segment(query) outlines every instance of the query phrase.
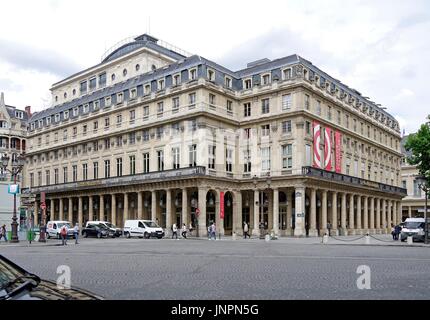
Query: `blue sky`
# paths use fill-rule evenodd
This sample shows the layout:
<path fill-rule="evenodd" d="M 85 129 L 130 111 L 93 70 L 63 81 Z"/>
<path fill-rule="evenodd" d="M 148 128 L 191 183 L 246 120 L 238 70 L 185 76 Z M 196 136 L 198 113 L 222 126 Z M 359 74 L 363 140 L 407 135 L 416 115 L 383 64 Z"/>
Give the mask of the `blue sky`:
<path fill-rule="evenodd" d="M 31 105 L 35 111 L 50 106 L 50 86 L 70 74 L 98 63 L 105 50 L 124 38 L 150 31 L 154 36 L 235 70 L 243 68 L 247 62 L 266 57 L 272 59 L 296 53 L 309 60 L 320 68 L 384 107 L 395 116 L 407 133 L 414 132 L 430 113 L 430 104 L 427 98 L 430 49 L 430 1 L 387 1 L 383 0 L 373 1 L 357 0 L 293 1 L 177 1 L 150 2 L 134 0 L 110 1 L 92 0 L 43 0 L 33 1 L 16 0 L 2 2 L 2 18 L 0 22 L 0 91 L 5 92 L 6 103 L 20 107 Z"/>

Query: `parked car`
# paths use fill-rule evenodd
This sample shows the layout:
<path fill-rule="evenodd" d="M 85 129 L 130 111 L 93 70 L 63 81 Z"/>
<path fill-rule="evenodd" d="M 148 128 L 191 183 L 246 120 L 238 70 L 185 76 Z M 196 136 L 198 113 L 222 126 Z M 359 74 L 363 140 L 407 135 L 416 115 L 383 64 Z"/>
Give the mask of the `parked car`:
<path fill-rule="evenodd" d="M 124 225 L 124 229 L 123 233 L 126 238 L 134 237 L 145 238 L 147 239 L 151 237 L 155 237 L 159 239 L 163 238 L 165 234 L 162 228 L 160 227 L 154 222 L 150 220 L 126 220 Z"/>
<path fill-rule="evenodd" d="M 40 279 L 37 275 L 30 273 L 4 257 L 5 256 L 0 255 L 0 300 L 83 300 L 102 300 L 103 298 L 99 296 L 82 289 L 72 287 L 69 289 L 59 289 L 55 282 Z"/>
<path fill-rule="evenodd" d="M 97 224 L 91 224 L 82 229 L 82 236 L 86 238 L 90 236 L 91 237 L 95 237 L 99 238 L 106 237 L 113 237 L 114 235 L 114 231 L 112 231 L 101 224 L 95 225 Z"/>
<path fill-rule="evenodd" d="M 113 238 L 114 237 L 118 237 L 122 235 L 122 229 L 117 227 L 111 223 L 106 221 L 89 221 L 86 223 L 86 227 L 87 227 L 92 224 L 94 225 L 98 225 L 99 224 L 103 225 L 107 228 L 114 232 Z"/>
<path fill-rule="evenodd" d="M 73 231 L 73 227 L 72 227 L 70 222 L 66 221 L 48 221 L 46 228 L 46 236 L 48 239 L 53 238 L 61 239 L 61 235 L 60 234 L 61 228 L 65 225 L 68 229 L 67 237 L 73 238 L 74 236 Z"/>
<path fill-rule="evenodd" d="M 405 220 L 405 224 L 401 232 L 401 238 L 400 236 L 401 241 L 406 241 L 408 236 L 412 237 L 413 241 L 424 241 L 425 234 L 424 232 L 424 228 L 425 222 L 424 218 L 408 218 Z"/>

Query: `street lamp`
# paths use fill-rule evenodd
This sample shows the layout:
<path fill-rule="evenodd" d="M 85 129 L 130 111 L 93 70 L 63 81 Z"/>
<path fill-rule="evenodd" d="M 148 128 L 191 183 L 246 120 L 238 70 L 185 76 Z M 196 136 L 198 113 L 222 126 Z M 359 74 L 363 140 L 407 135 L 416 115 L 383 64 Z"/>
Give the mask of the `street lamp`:
<path fill-rule="evenodd" d="M 15 153 L 12 158 L 12 169 L 9 169 L 8 166 L 10 158 L 6 155 L 1 157 L 1 164 L 3 172 L 9 172 L 14 180 L 15 186 L 17 182 L 17 176 L 22 170 L 25 163 L 25 158 L 23 155 L 19 155 Z M 11 225 L 12 227 L 12 233 L 10 241 L 11 243 L 15 243 L 19 242 L 18 235 L 18 226 L 16 212 L 16 193 L 14 193 L 14 198 L 13 221 Z"/>
<path fill-rule="evenodd" d="M 263 203 L 264 191 L 262 192 L 259 191 L 259 199 L 258 203 L 255 203 L 259 206 L 260 222 L 260 239 L 264 239 L 265 235 L 264 234 L 264 210 Z M 258 182 L 256 174 L 255 176 L 254 174 L 253 181 L 255 189 L 257 188 L 257 186 Z M 269 176 L 266 181 L 267 185 L 267 189 L 270 189 L 271 180 Z"/>
<path fill-rule="evenodd" d="M 428 242 L 428 232 L 427 213 L 427 204 L 428 194 L 430 190 L 427 180 L 425 176 L 420 176 L 416 178 L 418 185 L 418 187 L 425 193 L 425 197 L 424 216 L 424 243 L 427 244 Z"/>

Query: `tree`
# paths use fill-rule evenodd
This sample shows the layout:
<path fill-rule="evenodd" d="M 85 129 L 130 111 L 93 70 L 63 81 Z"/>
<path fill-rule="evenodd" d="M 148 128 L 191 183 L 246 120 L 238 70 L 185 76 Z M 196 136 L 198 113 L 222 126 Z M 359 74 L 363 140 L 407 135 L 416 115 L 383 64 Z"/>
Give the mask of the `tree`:
<path fill-rule="evenodd" d="M 427 118 L 427 122 L 421 125 L 421 126 L 417 133 L 409 135 L 405 144 L 405 149 L 411 152 L 411 156 L 406 159 L 412 165 L 416 165 L 419 171 L 420 175 L 424 175 L 429 183 L 430 181 L 430 114 Z"/>

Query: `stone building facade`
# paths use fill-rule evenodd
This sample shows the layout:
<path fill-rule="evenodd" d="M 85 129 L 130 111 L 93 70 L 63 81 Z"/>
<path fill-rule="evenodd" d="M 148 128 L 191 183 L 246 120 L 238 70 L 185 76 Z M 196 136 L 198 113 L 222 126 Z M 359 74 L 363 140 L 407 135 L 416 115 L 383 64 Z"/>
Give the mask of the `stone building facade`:
<path fill-rule="evenodd" d="M 355 90 L 348 87 L 296 54 L 272 61 L 265 59 L 249 63 L 244 70 L 232 71 L 200 56 L 188 54 L 163 44 L 157 39 L 146 34 L 125 42 L 110 51 L 101 63 L 52 85 L 54 106 L 36 114 L 29 121 L 26 183 L 29 191 L 39 196 L 40 192 L 46 192 L 49 219 L 67 219 L 80 224 L 93 219 L 109 220 L 121 226 L 126 219 L 153 219 L 169 231 L 172 223 L 194 225 L 205 236 L 209 222 L 215 222 L 221 234 L 241 234 L 245 220 L 255 235 L 273 230 L 277 235 L 314 236 L 325 233 L 329 222 L 335 234 L 385 233 L 391 224 L 401 220 L 401 200 L 405 193 L 400 184 L 400 137 L 398 123 L 392 116 Z M 33 217 L 40 222 L 40 213 Z M 41 205 L 37 197 L 36 208 Z"/>

